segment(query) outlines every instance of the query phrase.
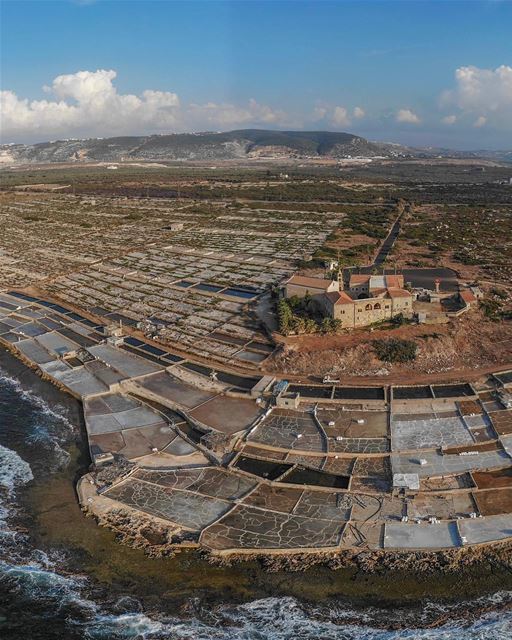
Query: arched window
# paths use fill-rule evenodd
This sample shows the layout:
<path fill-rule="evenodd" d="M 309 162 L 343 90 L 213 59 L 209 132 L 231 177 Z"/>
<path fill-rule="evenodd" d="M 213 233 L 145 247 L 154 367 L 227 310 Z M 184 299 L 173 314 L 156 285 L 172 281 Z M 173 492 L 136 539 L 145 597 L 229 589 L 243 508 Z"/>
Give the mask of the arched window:
<path fill-rule="evenodd" d="M 371 304 L 367 304 L 365 308 L 365 310 L 370 311 L 368 310 L 372 310 L 372 306 Z"/>
<path fill-rule="evenodd" d="M 378 310 L 376 309 L 380 310 L 381 309 L 381 305 L 380 303 L 376 303 L 374 306 L 374 310 Z"/>

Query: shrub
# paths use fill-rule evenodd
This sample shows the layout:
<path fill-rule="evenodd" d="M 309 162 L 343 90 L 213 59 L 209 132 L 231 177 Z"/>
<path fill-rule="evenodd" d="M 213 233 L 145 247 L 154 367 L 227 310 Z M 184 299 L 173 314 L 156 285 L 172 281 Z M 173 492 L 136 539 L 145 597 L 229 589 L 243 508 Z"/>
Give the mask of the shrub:
<path fill-rule="evenodd" d="M 279 331 L 284 335 L 288 335 L 292 329 L 292 323 L 294 317 L 292 311 L 286 301 L 287 300 L 281 299 L 278 304 L 278 315 Z"/>
<path fill-rule="evenodd" d="M 329 317 L 325 317 L 322 319 L 321 326 L 321 331 L 324 333 L 330 333 L 332 330 L 332 319 Z"/>
<path fill-rule="evenodd" d="M 507 318 L 507 314 L 503 308 L 503 302 L 500 300 L 485 299 L 480 301 L 480 307 L 484 314 L 486 318 L 492 321 L 497 322 Z"/>
<path fill-rule="evenodd" d="M 506 291 L 502 289 L 496 288 L 498 287 L 493 287 L 490 292 L 491 294 L 495 296 L 501 300 L 505 300 L 509 297 Z"/>
<path fill-rule="evenodd" d="M 380 340 L 374 340 L 372 343 L 375 353 L 380 361 L 392 363 L 400 363 L 409 362 L 415 360 L 417 353 L 417 344 L 412 341 L 395 338 L 396 339 Z"/>
<path fill-rule="evenodd" d="M 406 323 L 406 320 L 403 314 L 403 313 L 400 312 L 391 318 L 392 325 L 393 324 L 397 326 L 401 326 Z"/>
<path fill-rule="evenodd" d="M 309 295 L 302 299 L 297 296 L 292 296 L 291 298 L 279 300 L 277 304 L 277 310 L 279 330 L 281 334 L 286 335 L 293 333 L 299 334 L 306 333 L 315 333 L 319 331 L 320 327 L 314 316 L 317 314 L 317 307 L 315 302 Z"/>

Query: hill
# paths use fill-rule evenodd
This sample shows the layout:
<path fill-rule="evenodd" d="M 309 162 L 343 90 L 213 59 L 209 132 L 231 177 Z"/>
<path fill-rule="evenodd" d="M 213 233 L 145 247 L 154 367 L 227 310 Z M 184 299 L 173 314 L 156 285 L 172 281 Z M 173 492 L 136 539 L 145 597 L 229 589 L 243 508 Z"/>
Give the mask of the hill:
<path fill-rule="evenodd" d="M 511 161 L 511 152 L 461 152 L 431 148 L 417 149 L 394 144 L 371 142 L 362 137 L 350 133 L 321 131 L 284 131 L 244 129 L 227 132 L 186 133 L 180 134 L 61 140 L 28 145 L 12 144 L 0 146 L 0 163 L 5 165 L 33 163 L 76 162 L 167 161 L 185 160 L 208 161 L 254 158 L 329 158 L 338 159 L 359 157 L 372 158 L 423 158 L 443 157 L 468 158 L 482 158 Z"/>
<path fill-rule="evenodd" d="M 162 135 L 117 137 L 101 139 L 72 140 L 61 140 L 30 145 L 1 145 L 0 150 L 3 163 L 36 163 L 82 161 L 105 161 L 109 162 L 133 160 L 223 160 L 256 157 L 325 157 L 342 158 L 358 156 L 372 157 L 390 154 L 379 145 L 369 142 L 363 138 L 349 133 L 257 130 L 250 129 L 218 133 L 193 133 Z"/>

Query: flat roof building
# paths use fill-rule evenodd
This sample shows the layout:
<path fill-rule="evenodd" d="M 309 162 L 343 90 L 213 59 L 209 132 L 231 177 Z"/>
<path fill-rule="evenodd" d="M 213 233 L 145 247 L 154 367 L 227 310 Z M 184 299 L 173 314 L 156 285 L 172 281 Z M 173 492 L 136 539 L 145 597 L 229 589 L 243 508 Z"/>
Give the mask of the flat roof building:
<path fill-rule="evenodd" d="M 404 276 L 400 274 L 379 275 L 365 274 L 351 274 L 349 282 L 349 293 L 363 296 L 378 290 L 391 288 L 396 289 L 404 289 Z"/>

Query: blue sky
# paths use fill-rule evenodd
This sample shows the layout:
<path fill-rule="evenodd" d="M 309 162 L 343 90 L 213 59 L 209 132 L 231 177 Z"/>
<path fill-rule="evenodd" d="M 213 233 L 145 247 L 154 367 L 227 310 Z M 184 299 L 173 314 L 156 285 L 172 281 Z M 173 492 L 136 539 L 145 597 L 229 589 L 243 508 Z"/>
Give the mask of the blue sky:
<path fill-rule="evenodd" d="M 512 2 L 505 0 L 473 1 L 327 2 L 274 1 L 188 2 L 121 0 L 31 0 L 1 0 L 1 37 L 2 137 L 3 141 L 38 141 L 57 138 L 196 130 L 224 130 L 249 127 L 347 130 L 374 139 L 414 144 L 471 148 L 512 148 Z"/>

